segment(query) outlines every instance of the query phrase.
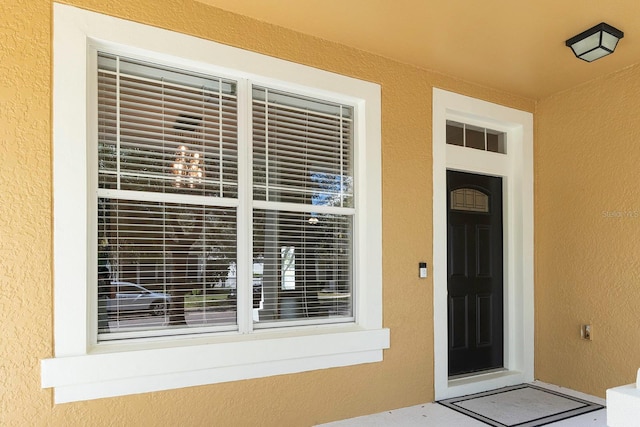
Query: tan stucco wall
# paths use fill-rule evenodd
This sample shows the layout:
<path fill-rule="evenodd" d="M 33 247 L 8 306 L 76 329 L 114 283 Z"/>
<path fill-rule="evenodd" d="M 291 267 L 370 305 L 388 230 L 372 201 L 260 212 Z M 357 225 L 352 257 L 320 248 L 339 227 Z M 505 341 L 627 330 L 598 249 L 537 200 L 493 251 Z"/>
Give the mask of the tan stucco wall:
<path fill-rule="evenodd" d="M 536 353 L 535 372 L 538 379 L 604 397 L 606 388 L 633 382 L 640 363 L 640 66 L 635 66 L 541 101 L 536 112 L 535 172 L 536 288 Z M 591 323 L 593 327 L 593 342 L 580 340 L 580 323 Z"/>
<path fill-rule="evenodd" d="M 384 326 L 391 329 L 391 346 L 380 363 L 87 402 L 53 405 L 51 390 L 41 390 L 39 360 L 53 356 L 51 141 L 51 50 L 52 4 L 50 0 L 0 1 L 0 134 L 1 184 L 0 225 L 0 425 L 40 425 L 63 426 L 136 425 L 303 426 L 421 403 L 433 400 L 433 379 L 432 282 L 416 278 L 418 260 L 431 261 L 431 88 L 435 86 L 532 112 L 536 103 L 429 72 L 211 8 L 191 0 L 173 1 L 73 0 L 71 4 L 144 23 L 183 32 L 375 82 L 382 85 L 383 117 L 383 228 Z M 595 321 L 597 335 L 603 334 L 601 323 Z"/>

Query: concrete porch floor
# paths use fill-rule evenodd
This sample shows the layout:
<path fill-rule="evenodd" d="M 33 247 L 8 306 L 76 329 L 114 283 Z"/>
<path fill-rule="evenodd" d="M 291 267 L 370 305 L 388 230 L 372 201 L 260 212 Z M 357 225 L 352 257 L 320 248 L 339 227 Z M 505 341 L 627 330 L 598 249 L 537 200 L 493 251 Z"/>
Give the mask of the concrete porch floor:
<path fill-rule="evenodd" d="M 484 427 L 488 425 L 437 403 L 426 403 L 410 407 L 404 408 L 323 424 L 317 427 L 387 427 L 391 426 L 406 427 L 420 426 L 467 427 Z M 550 424 L 546 426 L 561 427 L 607 427 L 606 408 Z M 607 404 L 604 399 L 537 381 L 532 384 L 603 405 Z"/>

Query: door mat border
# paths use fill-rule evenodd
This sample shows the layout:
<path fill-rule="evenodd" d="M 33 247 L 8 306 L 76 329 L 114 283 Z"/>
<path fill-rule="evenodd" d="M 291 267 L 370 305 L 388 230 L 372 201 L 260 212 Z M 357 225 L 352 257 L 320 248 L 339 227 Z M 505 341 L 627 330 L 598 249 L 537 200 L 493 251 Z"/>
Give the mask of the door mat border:
<path fill-rule="evenodd" d="M 592 402 L 545 388 L 530 384 L 519 384 L 521 385 L 510 386 L 497 389 L 454 398 L 444 399 L 436 402 L 442 405 L 458 412 L 495 427 L 537 427 L 577 416 L 605 408 L 605 406 Z M 474 399 L 503 393 L 524 388 L 529 388 L 534 389 L 565 398 L 582 404 L 583 406 L 568 411 L 564 411 L 542 417 L 529 420 L 515 424 L 505 424 L 462 407 L 458 406 L 457 403 Z"/>

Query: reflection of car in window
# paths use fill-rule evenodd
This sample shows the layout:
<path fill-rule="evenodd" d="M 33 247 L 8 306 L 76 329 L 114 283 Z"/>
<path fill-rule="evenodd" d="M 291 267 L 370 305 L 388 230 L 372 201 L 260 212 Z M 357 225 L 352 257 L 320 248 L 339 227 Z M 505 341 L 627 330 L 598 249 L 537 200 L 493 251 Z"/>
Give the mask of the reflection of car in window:
<path fill-rule="evenodd" d="M 151 291 L 139 285 L 128 282 L 111 282 L 112 289 L 116 297 L 108 298 L 107 309 L 110 314 L 126 312 L 131 313 L 133 312 L 158 316 L 165 314 L 171 299 L 170 295 L 164 293 Z"/>

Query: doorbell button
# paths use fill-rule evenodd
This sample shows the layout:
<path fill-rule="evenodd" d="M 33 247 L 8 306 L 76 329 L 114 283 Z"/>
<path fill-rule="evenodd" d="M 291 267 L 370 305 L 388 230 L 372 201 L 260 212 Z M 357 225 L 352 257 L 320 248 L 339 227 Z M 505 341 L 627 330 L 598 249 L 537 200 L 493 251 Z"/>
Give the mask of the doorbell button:
<path fill-rule="evenodd" d="M 426 278 L 427 276 L 427 263 L 425 262 L 420 262 L 419 265 L 419 277 L 422 278 Z"/>

